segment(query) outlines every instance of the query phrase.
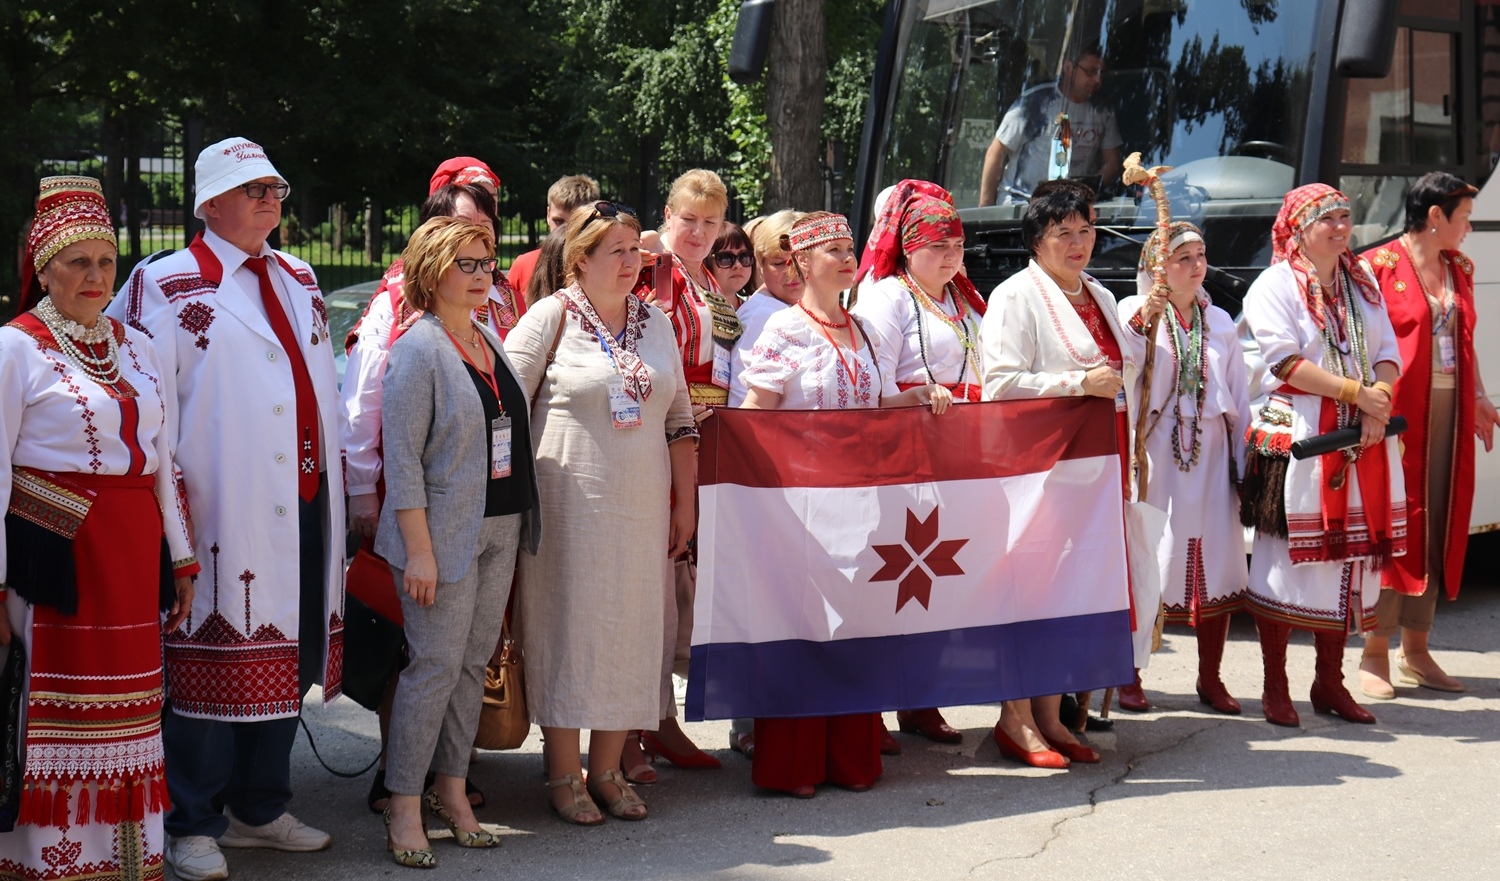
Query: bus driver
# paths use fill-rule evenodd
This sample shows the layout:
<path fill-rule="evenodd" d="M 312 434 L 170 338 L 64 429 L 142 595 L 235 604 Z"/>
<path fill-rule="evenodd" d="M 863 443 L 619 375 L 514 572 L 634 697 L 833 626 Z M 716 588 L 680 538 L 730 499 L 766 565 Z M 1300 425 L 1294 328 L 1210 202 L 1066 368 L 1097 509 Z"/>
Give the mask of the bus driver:
<path fill-rule="evenodd" d="M 1122 169 L 1121 147 L 1123 142 L 1113 111 L 1096 106 L 1092 101 L 1102 81 L 1103 63 L 1100 49 L 1095 44 L 1062 61 L 1058 82 L 1039 85 L 1028 90 L 1007 110 L 985 156 L 978 204 L 983 207 L 1012 199 L 1025 201 L 1039 182 L 1056 178 L 1098 175 L 1100 182 L 1117 181 Z M 997 189 L 1007 196 L 997 201 Z"/>

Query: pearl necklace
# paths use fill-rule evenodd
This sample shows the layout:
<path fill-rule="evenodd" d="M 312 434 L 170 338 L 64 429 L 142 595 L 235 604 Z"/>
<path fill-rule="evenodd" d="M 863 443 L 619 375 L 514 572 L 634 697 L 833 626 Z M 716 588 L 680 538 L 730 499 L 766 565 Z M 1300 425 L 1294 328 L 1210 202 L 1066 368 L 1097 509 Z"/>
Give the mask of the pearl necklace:
<path fill-rule="evenodd" d="M 114 386 L 121 381 L 118 344 L 110 320 L 101 316 L 92 328 L 86 328 L 61 314 L 49 296 L 40 301 L 33 311 L 48 329 L 64 357 L 91 379 L 102 386 Z M 95 356 L 91 347 L 103 343 L 107 351 L 103 357 Z"/>

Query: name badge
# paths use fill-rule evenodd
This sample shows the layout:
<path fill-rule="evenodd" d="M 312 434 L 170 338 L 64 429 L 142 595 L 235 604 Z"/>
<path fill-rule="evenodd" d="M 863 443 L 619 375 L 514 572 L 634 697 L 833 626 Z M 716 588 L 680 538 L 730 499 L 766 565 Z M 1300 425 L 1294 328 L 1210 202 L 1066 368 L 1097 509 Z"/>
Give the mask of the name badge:
<path fill-rule="evenodd" d="M 730 370 L 731 354 L 729 349 L 720 342 L 715 341 L 713 345 L 713 363 L 711 381 L 714 386 L 725 389 L 730 388 Z"/>
<path fill-rule="evenodd" d="M 1439 347 L 1439 355 L 1442 372 L 1446 374 L 1452 374 L 1456 372 L 1456 353 L 1453 336 L 1444 335 L 1438 337 Z"/>
<path fill-rule="evenodd" d="M 491 464 L 490 479 L 496 479 L 510 476 L 512 472 L 512 424 L 509 416 L 502 416 L 492 421 L 491 432 Z"/>
<path fill-rule="evenodd" d="M 642 420 L 640 404 L 628 395 L 622 377 L 615 375 L 608 380 L 608 391 L 613 424 L 616 429 L 636 428 L 642 426 Z"/>
<path fill-rule="evenodd" d="M 1117 394 L 1115 398 L 1115 408 L 1117 413 L 1122 413 L 1127 411 L 1127 401 L 1126 394 L 1123 387 Z"/>

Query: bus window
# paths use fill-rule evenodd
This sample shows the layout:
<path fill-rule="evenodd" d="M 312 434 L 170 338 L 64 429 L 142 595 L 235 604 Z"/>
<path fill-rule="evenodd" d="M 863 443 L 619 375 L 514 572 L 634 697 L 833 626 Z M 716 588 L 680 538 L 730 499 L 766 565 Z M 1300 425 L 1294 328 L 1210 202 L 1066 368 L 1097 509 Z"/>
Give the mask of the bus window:
<path fill-rule="evenodd" d="M 1133 284 L 1142 228 L 1154 223 L 1154 209 L 1120 184 L 1120 159 L 1139 150 L 1146 165 L 1173 165 L 1168 182 L 1178 214 L 1205 227 L 1220 267 L 1261 267 L 1269 262 L 1271 224 L 1302 163 L 1315 59 L 1325 41 L 1318 40 L 1320 3 L 1195 0 L 909 0 L 903 4 L 892 90 L 885 97 L 889 127 L 879 135 L 871 193 L 906 176 L 935 181 L 951 190 L 972 238 L 966 264 L 984 288 L 1025 265 L 1017 228 L 1024 201 L 1038 182 L 1063 175 L 1098 188 L 1101 232 L 1090 270 Z"/>
<path fill-rule="evenodd" d="M 1415 179 L 1432 170 L 1447 170 L 1462 175 L 1456 112 L 1459 98 L 1454 82 L 1459 33 L 1398 27 L 1391 73 L 1380 80 L 1349 80 L 1341 152 L 1344 165 L 1338 185 L 1351 199 L 1354 247 L 1359 248 L 1399 234 L 1404 224 L 1404 195 Z"/>

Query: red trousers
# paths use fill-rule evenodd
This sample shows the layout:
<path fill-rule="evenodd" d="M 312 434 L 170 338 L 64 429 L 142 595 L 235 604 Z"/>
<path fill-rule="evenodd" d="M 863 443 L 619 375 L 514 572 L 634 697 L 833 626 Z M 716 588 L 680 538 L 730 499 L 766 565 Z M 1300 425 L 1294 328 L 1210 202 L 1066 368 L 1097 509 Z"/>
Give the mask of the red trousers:
<path fill-rule="evenodd" d="M 881 721 L 877 713 L 827 717 L 755 719 L 754 732 L 755 747 L 751 781 L 758 787 L 783 791 L 830 782 L 844 786 L 871 786 L 883 773 L 879 744 Z"/>

